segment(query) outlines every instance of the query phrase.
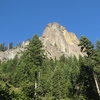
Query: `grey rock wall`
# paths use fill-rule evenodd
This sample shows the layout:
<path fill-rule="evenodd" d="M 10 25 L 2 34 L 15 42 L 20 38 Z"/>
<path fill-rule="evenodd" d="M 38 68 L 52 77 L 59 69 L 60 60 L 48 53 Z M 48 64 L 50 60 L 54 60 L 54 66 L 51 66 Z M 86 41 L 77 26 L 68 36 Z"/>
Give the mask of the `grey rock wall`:
<path fill-rule="evenodd" d="M 42 41 L 44 46 L 46 55 L 50 58 L 56 58 L 54 57 L 58 58 L 62 55 L 69 56 L 76 56 L 78 59 L 79 55 L 84 56 L 84 54 L 80 51 L 80 47 L 78 46 L 79 42 L 79 41 L 76 35 L 72 32 L 68 32 L 65 27 L 62 26 L 57 23 L 49 23 L 45 29 L 43 33 L 43 37 L 42 35 L 41 40 Z"/>
<path fill-rule="evenodd" d="M 79 42 L 79 41 L 76 35 L 72 32 L 68 32 L 65 27 L 62 26 L 57 23 L 49 23 L 46 27 L 44 31 L 42 37 L 41 35 L 40 39 L 43 43 L 44 49 L 45 50 L 45 54 L 46 54 L 48 58 L 54 58 L 52 59 L 56 58 L 58 59 L 59 57 L 63 55 L 68 56 L 76 56 L 78 59 L 79 55 L 84 56 L 84 54 L 80 51 L 80 47 L 78 46 Z M 21 47 L 17 47 L 6 51 L 4 52 L 0 52 L 0 60 L 13 59 L 17 54 L 20 58 L 21 54 L 21 52 L 23 52 L 29 43 L 29 41 L 25 41 L 27 42 L 22 42 Z"/>

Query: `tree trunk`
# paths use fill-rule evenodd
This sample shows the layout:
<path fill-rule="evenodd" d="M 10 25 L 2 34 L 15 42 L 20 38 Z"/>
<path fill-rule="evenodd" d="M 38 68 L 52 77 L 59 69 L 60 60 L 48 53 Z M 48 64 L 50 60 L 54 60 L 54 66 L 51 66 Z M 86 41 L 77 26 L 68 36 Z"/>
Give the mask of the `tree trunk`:
<path fill-rule="evenodd" d="M 35 73 L 35 85 L 34 83 L 35 87 L 35 93 L 34 94 L 35 98 L 33 99 L 37 100 L 37 92 L 38 84 L 37 79 L 38 75 L 37 77 L 37 70 Z"/>
<path fill-rule="evenodd" d="M 99 85 L 97 81 L 95 73 L 93 71 L 93 74 L 96 86 L 99 97 L 100 97 L 100 92 Z"/>
<path fill-rule="evenodd" d="M 35 95 L 34 93 L 35 97 L 35 100 L 37 100 L 37 80 L 35 80 Z"/>

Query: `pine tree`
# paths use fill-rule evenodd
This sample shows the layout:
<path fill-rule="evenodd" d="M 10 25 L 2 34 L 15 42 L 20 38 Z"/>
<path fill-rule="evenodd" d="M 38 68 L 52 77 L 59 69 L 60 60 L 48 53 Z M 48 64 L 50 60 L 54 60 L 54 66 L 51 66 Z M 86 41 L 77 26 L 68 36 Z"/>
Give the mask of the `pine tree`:
<path fill-rule="evenodd" d="M 100 50 L 100 41 L 97 41 L 96 44 L 96 49 L 99 50 Z"/>
<path fill-rule="evenodd" d="M 90 40 L 89 40 L 84 36 L 82 36 L 80 40 L 80 42 L 79 46 L 81 46 L 81 51 L 86 53 L 88 56 L 88 57 L 92 55 L 93 53 L 93 49 L 94 47 Z"/>
<path fill-rule="evenodd" d="M 29 65 L 30 63 L 32 65 L 33 63 L 33 66 L 37 66 L 35 68 L 35 73 L 34 71 L 35 77 L 35 94 L 33 95 L 37 96 L 37 91 L 36 93 L 38 86 L 39 88 L 39 82 L 40 78 L 39 80 L 40 76 L 40 70 L 43 62 L 44 56 L 44 52 L 43 48 L 42 43 L 39 39 L 40 38 L 36 35 L 34 35 L 32 39 L 31 39 L 26 51 L 23 56 L 23 57 L 25 61 L 23 61 Z M 36 96 L 35 100 L 37 98 Z"/>
<path fill-rule="evenodd" d="M 90 95 L 90 93 L 93 94 L 97 95 L 96 88 L 95 89 L 96 84 L 95 83 L 94 72 L 94 68 L 96 64 L 95 60 L 93 60 L 97 58 L 97 51 L 95 50 L 93 45 L 91 41 L 89 40 L 84 36 L 82 36 L 80 40 L 80 42 L 79 46 L 81 46 L 81 51 L 85 52 L 85 53 L 88 55 L 84 57 L 84 63 L 81 65 L 80 70 L 81 68 L 80 72 L 81 70 L 81 75 L 80 76 L 83 81 L 84 82 L 81 81 L 83 85 L 83 90 L 82 90 L 87 98 L 89 99 L 93 99 L 96 97 L 94 95 Z M 97 97 L 98 99 L 98 96 Z"/>
<path fill-rule="evenodd" d="M 8 49 L 12 49 L 13 47 L 13 43 L 9 43 L 8 45 Z"/>
<path fill-rule="evenodd" d="M 0 46 L 0 51 L 4 51 L 8 48 L 6 48 L 4 43 L 1 43 Z"/>
<path fill-rule="evenodd" d="M 96 87 L 99 95 L 100 97 L 100 84 L 99 86 L 100 82 L 100 41 L 97 41 L 96 43 L 96 47 L 95 54 L 93 58 L 95 62 L 94 72 L 94 76 Z"/>
<path fill-rule="evenodd" d="M 38 36 L 36 35 L 34 35 L 32 39 L 31 39 L 26 51 L 23 56 L 24 57 L 27 59 L 27 61 L 33 62 L 36 66 L 41 66 L 44 58 L 44 54 L 42 42 L 40 41 Z M 25 56 L 26 56 L 27 57 L 25 57 Z"/>

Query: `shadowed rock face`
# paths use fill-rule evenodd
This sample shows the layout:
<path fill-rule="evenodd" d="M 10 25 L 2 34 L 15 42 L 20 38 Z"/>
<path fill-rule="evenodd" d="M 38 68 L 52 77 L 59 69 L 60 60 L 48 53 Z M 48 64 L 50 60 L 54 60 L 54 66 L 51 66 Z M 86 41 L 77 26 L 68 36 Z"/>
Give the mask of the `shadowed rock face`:
<path fill-rule="evenodd" d="M 58 58 L 62 55 L 69 56 L 76 56 L 78 58 L 79 55 L 83 56 L 83 54 L 80 50 L 80 49 L 79 45 L 78 47 L 79 41 L 75 34 L 71 32 L 68 32 L 65 27 L 62 26 L 57 23 L 52 23 L 48 24 L 43 33 L 43 36 L 40 38 L 43 43 L 45 50 L 46 55 L 50 58 L 50 57 L 52 58 L 56 58 L 54 57 Z"/>
<path fill-rule="evenodd" d="M 76 56 L 78 59 L 79 55 L 84 56 L 84 54 L 80 51 L 80 47 L 78 46 L 79 42 L 79 41 L 75 34 L 71 32 L 68 32 L 65 27 L 62 26 L 57 23 L 49 23 L 46 27 L 43 33 L 42 37 L 40 37 L 40 39 L 43 43 L 45 51 L 45 55 L 46 54 L 48 58 L 54 58 L 52 59 L 56 58 L 58 59 L 59 57 L 63 55 L 68 56 Z M 18 48 L 8 50 L 4 52 L 0 52 L 0 60 L 8 59 L 12 59 L 17 55 L 19 55 L 20 56 L 22 51 L 24 51 L 26 47 L 29 43 L 29 41 L 25 41 L 27 42 L 23 42 L 21 46 L 22 47 L 16 47 Z"/>

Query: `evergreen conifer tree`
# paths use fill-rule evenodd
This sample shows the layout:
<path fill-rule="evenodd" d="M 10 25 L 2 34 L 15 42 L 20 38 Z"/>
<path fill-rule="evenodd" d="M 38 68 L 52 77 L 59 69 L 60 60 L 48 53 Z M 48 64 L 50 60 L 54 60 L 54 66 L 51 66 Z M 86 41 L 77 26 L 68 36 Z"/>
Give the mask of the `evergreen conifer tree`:
<path fill-rule="evenodd" d="M 35 77 L 35 84 L 34 82 L 35 86 L 35 94 L 33 95 L 37 96 L 37 91 L 36 93 L 38 86 L 39 88 L 39 82 L 40 78 L 39 80 L 40 76 L 40 70 L 43 62 L 44 56 L 43 46 L 41 41 L 40 41 L 38 36 L 36 35 L 34 35 L 32 39 L 31 39 L 26 51 L 23 56 L 24 58 L 25 56 L 24 61 L 25 59 L 25 63 L 29 64 L 27 65 L 31 64 L 31 67 L 37 66 L 35 68 L 35 73 L 34 71 Z"/>
<path fill-rule="evenodd" d="M 80 42 L 79 46 L 81 46 L 81 51 L 85 52 L 88 56 L 88 57 L 92 55 L 94 46 L 93 45 L 90 40 L 87 40 L 89 39 L 84 36 L 82 36 L 80 40 Z"/>

